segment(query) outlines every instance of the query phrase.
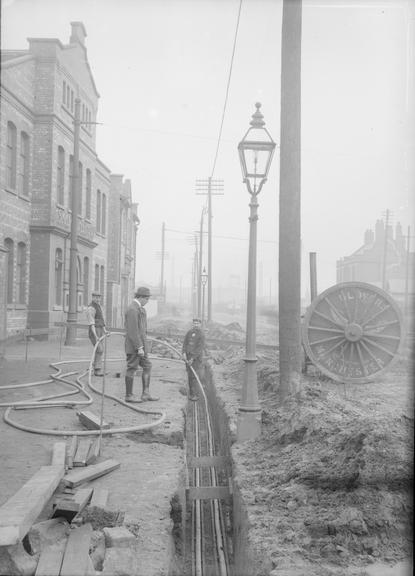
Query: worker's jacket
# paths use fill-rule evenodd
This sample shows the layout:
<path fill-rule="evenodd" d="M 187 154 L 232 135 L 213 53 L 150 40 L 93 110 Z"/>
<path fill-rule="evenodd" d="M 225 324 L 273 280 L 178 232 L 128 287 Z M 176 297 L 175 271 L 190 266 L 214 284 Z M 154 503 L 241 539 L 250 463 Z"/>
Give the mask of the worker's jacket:
<path fill-rule="evenodd" d="M 196 358 L 201 360 L 205 346 L 205 336 L 201 328 L 195 327 L 189 330 L 186 334 L 184 339 L 182 351 L 186 356 L 188 360 Z"/>
<path fill-rule="evenodd" d="M 125 348 L 126 354 L 131 354 L 136 352 L 138 348 L 143 347 L 146 354 L 148 352 L 147 333 L 147 315 L 143 306 L 141 306 L 137 300 L 133 300 L 125 312 L 125 328 L 126 332 L 125 341 Z"/>

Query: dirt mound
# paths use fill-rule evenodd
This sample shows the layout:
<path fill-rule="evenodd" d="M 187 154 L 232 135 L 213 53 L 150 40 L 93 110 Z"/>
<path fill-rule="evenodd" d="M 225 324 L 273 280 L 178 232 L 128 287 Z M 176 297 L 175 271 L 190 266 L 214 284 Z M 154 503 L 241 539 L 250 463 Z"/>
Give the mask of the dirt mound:
<path fill-rule="evenodd" d="M 300 397 L 292 398 L 282 406 L 272 387 L 278 376 L 278 367 L 266 360 L 258 363 L 263 426 L 261 439 L 233 447 L 239 481 L 248 510 L 252 540 L 259 557 L 263 557 L 265 574 L 273 569 L 296 568 L 310 575 L 355 574 L 353 570 L 377 561 L 395 562 L 411 556 L 413 457 L 413 418 L 405 409 L 404 384 L 400 385 L 390 375 L 399 402 L 392 404 L 387 395 L 392 385 L 385 382 L 344 394 L 342 387 L 309 379 L 305 384 Z M 236 381 L 241 368 L 234 357 L 226 364 L 227 374 Z"/>

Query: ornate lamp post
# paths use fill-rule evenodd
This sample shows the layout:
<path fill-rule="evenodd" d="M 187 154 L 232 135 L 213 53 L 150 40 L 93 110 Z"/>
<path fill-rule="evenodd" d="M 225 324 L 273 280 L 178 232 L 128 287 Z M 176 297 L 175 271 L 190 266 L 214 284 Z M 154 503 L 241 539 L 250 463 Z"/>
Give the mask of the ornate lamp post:
<path fill-rule="evenodd" d="M 245 371 L 241 403 L 239 408 L 237 432 L 237 440 L 240 442 L 258 437 L 261 432 L 261 409 L 258 398 L 256 362 L 256 268 L 258 204 L 257 197 L 267 179 L 267 177 L 275 147 L 275 143 L 266 128 L 260 108 L 262 104 L 256 103 L 256 110 L 250 123 L 250 127 L 238 147 L 243 179 L 251 196 L 249 223 L 250 221 L 248 275 L 247 306 L 246 341 Z"/>
<path fill-rule="evenodd" d="M 205 305 L 205 289 L 208 278 L 209 277 L 204 266 L 201 276 L 202 288 L 202 312 L 201 316 L 202 326 L 204 326 Z"/>

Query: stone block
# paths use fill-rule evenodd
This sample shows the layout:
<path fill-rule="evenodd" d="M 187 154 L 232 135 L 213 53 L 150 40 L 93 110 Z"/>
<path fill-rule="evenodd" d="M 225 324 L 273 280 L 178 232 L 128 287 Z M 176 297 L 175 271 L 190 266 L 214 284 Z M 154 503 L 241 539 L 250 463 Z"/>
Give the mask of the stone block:
<path fill-rule="evenodd" d="M 131 547 L 136 541 L 135 537 L 125 526 L 119 526 L 121 527 L 105 528 L 103 530 L 105 537 L 105 543 L 108 548 L 114 547 L 119 548 L 124 548 Z"/>
<path fill-rule="evenodd" d="M 40 552 L 47 546 L 52 545 L 67 537 L 70 530 L 70 526 L 66 519 L 59 517 L 34 524 L 29 531 L 27 536 L 31 549 L 35 554 Z"/>
<path fill-rule="evenodd" d="M 0 576 L 34 576 L 37 566 L 37 558 L 28 554 L 24 548 L 22 542 L 19 542 L 18 544 L 10 546 L 0 546 Z"/>
<path fill-rule="evenodd" d="M 145 576 L 145 573 L 140 571 L 138 555 L 136 550 L 132 550 L 128 548 L 109 548 L 106 550 L 103 569 L 100 576 Z"/>

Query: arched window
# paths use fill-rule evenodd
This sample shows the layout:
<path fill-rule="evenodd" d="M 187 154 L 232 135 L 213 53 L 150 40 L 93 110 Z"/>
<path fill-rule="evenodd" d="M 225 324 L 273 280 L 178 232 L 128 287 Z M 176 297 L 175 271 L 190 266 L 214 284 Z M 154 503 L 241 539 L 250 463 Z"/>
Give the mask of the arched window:
<path fill-rule="evenodd" d="M 7 124 L 7 149 L 6 160 L 7 178 L 6 182 L 8 187 L 13 190 L 17 189 L 16 188 L 16 168 L 17 152 L 16 148 L 17 134 L 16 126 L 10 121 Z"/>
<path fill-rule="evenodd" d="M 83 191 L 83 166 L 81 162 L 79 162 L 78 184 L 78 214 L 82 216 L 82 207 L 83 197 L 82 199 Z"/>
<path fill-rule="evenodd" d="M 67 84 L 66 91 L 66 105 L 69 109 L 70 105 L 70 88 Z"/>
<path fill-rule="evenodd" d="M 17 249 L 16 270 L 16 302 L 20 304 L 26 304 L 26 271 L 27 265 L 26 250 L 26 246 L 24 242 L 19 242 Z"/>
<path fill-rule="evenodd" d="M 99 279 L 99 275 L 100 271 L 99 266 L 98 264 L 95 264 L 95 268 L 94 285 L 94 289 L 95 291 L 99 291 L 99 285 L 100 287 Z"/>
<path fill-rule="evenodd" d="M 90 220 L 91 218 L 91 173 L 90 169 L 86 169 L 86 202 L 85 215 L 86 219 Z"/>
<path fill-rule="evenodd" d="M 63 81 L 63 92 L 62 101 L 64 105 L 66 102 L 66 83 L 67 82 Z"/>
<path fill-rule="evenodd" d="M 104 266 L 101 266 L 100 271 L 100 287 L 99 287 L 102 299 L 104 296 L 104 290 L 105 286 L 104 281 Z"/>
<path fill-rule="evenodd" d="M 89 259 L 88 257 L 84 257 L 83 279 L 83 301 L 84 305 L 87 305 L 89 296 Z"/>
<path fill-rule="evenodd" d="M 104 236 L 106 233 L 106 196 L 103 192 L 102 197 L 102 219 L 101 232 Z"/>
<path fill-rule="evenodd" d="M 77 286 L 81 283 L 82 275 L 82 269 L 80 257 L 78 255 L 77 260 L 77 271 L 76 269 L 77 275 Z"/>
<path fill-rule="evenodd" d="M 62 297 L 63 289 L 62 291 L 63 281 L 63 260 L 62 249 L 57 248 L 55 252 L 55 304 L 58 306 L 62 306 Z"/>
<path fill-rule="evenodd" d="M 62 146 L 59 146 L 58 149 L 57 175 L 57 201 L 60 205 L 64 206 L 64 193 L 65 171 L 65 152 Z"/>
<path fill-rule="evenodd" d="M 71 211 L 72 208 L 72 196 L 73 176 L 73 172 L 74 164 L 73 155 L 70 155 L 69 160 L 69 178 L 68 199 L 68 206 Z"/>
<path fill-rule="evenodd" d="M 98 188 L 96 195 L 96 230 L 97 232 L 101 232 L 101 192 Z"/>
<path fill-rule="evenodd" d="M 14 243 L 12 239 L 6 238 L 4 243 L 5 247 L 8 251 L 7 258 L 7 303 L 9 304 L 13 303 L 13 297 L 14 275 Z"/>
<path fill-rule="evenodd" d="M 22 131 L 20 139 L 20 154 L 19 171 L 18 190 L 20 194 L 27 196 L 29 193 L 29 165 L 30 167 L 29 159 L 30 161 L 29 154 L 30 153 L 29 146 L 29 138 L 28 134 Z"/>

